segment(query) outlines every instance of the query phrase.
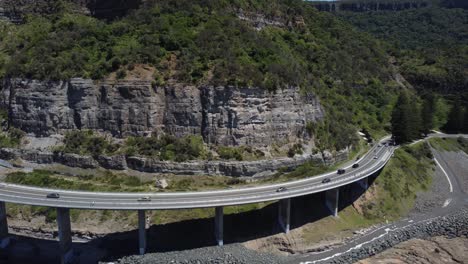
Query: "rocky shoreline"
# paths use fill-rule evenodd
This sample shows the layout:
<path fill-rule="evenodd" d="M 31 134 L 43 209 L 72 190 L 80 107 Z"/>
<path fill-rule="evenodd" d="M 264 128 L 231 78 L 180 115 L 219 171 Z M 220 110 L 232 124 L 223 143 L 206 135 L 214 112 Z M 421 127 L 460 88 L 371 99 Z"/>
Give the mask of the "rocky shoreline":
<path fill-rule="evenodd" d="M 445 236 L 449 238 L 458 237 L 468 237 L 468 211 L 466 208 L 458 212 L 445 216 L 441 216 L 417 223 L 406 227 L 377 239 L 372 242 L 362 246 L 361 248 L 354 250 L 332 259 L 319 263 L 331 263 L 336 264 L 349 263 L 353 263 L 374 255 L 405 241 L 415 238 L 427 238 L 437 236 Z M 271 254 L 259 253 L 249 250 L 238 244 L 234 244 L 223 247 L 212 247 L 182 251 L 175 252 L 147 254 L 143 256 L 131 256 L 125 257 L 113 263 L 119 264 L 169 263 L 185 264 L 200 263 L 228 263 L 232 264 L 263 263 L 294 263 L 294 257 L 288 258 Z"/>
<path fill-rule="evenodd" d="M 182 175 L 202 175 L 244 177 L 264 177 L 273 175 L 280 169 L 284 171 L 290 171 L 303 164 L 309 161 L 313 161 L 326 164 L 331 164 L 343 161 L 348 158 L 348 150 L 346 149 L 339 152 L 334 156 L 327 152 L 325 155 L 320 154 L 299 156 L 292 158 L 287 158 L 269 159 L 253 161 L 235 161 L 201 160 L 186 162 L 180 162 L 162 161 L 152 158 L 120 155 L 112 156 L 105 156 L 101 155 L 97 157 L 79 155 L 70 153 L 54 152 L 32 149 L 22 149 L 2 148 L 0 151 L 0 159 L 9 160 L 15 160 L 19 159 L 40 164 L 51 164 L 56 163 L 68 166 L 89 169 L 101 168 L 113 170 L 132 170 L 151 173 L 168 173 Z"/>
<path fill-rule="evenodd" d="M 374 255 L 405 241 L 415 238 L 425 239 L 426 238 L 438 236 L 445 236 L 449 238 L 460 237 L 468 237 L 468 211 L 466 208 L 455 213 L 445 216 L 441 216 L 420 222 L 414 224 L 393 232 L 391 235 L 387 235 L 377 239 L 361 247 L 357 250 L 350 251 L 325 263 L 341 264 L 342 263 L 353 263 Z"/>

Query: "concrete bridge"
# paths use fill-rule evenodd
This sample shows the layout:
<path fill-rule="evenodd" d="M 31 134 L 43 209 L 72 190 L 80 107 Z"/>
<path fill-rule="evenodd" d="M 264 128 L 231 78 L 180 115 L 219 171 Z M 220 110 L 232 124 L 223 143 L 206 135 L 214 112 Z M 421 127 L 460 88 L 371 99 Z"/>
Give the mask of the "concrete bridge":
<path fill-rule="evenodd" d="M 238 205 L 270 201 L 278 201 L 278 224 L 285 233 L 290 231 L 291 198 L 310 194 L 323 192 L 325 197 L 325 205 L 333 216 L 338 217 L 340 188 L 353 183 L 364 190 L 368 188 L 368 177 L 381 170 L 390 159 L 396 147 L 386 145 L 388 137 L 372 147 L 365 156 L 355 162 L 361 165 L 357 168 L 352 168 L 352 164 L 343 168 L 347 171 L 342 174 L 331 172 L 305 179 L 278 184 L 236 189 L 201 192 L 147 193 L 109 193 L 87 192 L 51 189 L 0 183 L 0 247 L 4 248 L 8 246 L 10 240 L 8 232 L 7 216 L 5 203 L 13 203 L 52 207 L 56 208 L 57 212 L 58 236 L 60 248 L 61 263 L 71 263 L 73 256 L 70 216 L 70 209 L 117 210 L 138 210 L 139 253 L 144 254 L 147 248 L 146 233 L 146 210 L 175 209 L 215 208 L 214 239 L 219 246 L 223 246 L 223 210 L 224 206 Z M 60 199 L 45 198 L 50 193 L 60 193 Z"/>

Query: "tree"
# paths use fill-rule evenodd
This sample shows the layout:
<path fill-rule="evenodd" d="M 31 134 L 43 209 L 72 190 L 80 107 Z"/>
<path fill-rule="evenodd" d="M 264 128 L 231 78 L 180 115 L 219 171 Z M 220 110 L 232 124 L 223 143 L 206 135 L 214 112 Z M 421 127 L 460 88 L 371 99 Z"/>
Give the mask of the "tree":
<path fill-rule="evenodd" d="M 422 131 L 426 136 L 434 127 L 434 121 L 435 105 L 436 99 L 434 95 L 433 94 L 429 94 L 424 98 L 423 105 L 421 113 L 421 120 Z"/>
<path fill-rule="evenodd" d="M 400 94 L 397 102 L 392 113 L 391 126 L 392 124 L 392 133 L 394 138 L 397 143 L 404 143 L 409 142 L 415 139 L 419 138 L 421 129 L 420 117 L 418 105 L 411 98 L 407 91 L 402 91 Z"/>
<path fill-rule="evenodd" d="M 464 126 L 464 113 L 461 100 L 456 100 L 452 106 L 452 107 L 449 113 L 447 122 L 445 126 L 444 125 L 444 130 L 445 130 L 450 133 L 457 133 L 461 132 Z"/>

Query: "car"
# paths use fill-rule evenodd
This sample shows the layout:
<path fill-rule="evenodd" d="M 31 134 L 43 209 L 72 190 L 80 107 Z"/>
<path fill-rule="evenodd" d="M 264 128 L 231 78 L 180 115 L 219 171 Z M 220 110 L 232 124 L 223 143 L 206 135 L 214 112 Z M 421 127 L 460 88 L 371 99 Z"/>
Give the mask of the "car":
<path fill-rule="evenodd" d="M 139 202 L 144 202 L 151 201 L 151 197 L 147 196 L 139 198 L 138 199 Z"/>
<path fill-rule="evenodd" d="M 357 156 L 356 159 L 356 161 L 360 159 L 360 156 Z"/>
<path fill-rule="evenodd" d="M 278 192 L 283 192 L 287 190 L 287 188 L 285 187 L 280 187 L 275 191 Z"/>
<path fill-rule="evenodd" d="M 47 198 L 57 199 L 60 198 L 60 195 L 57 193 L 50 193 L 46 195 L 46 199 Z"/>
<path fill-rule="evenodd" d="M 322 183 L 327 183 L 331 181 L 331 179 L 330 178 L 326 178 L 322 180 Z"/>
<path fill-rule="evenodd" d="M 378 157 L 376 156 L 374 156 L 373 159 L 378 159 Z"/>
<path fill-rule="evenodd" d="M 338 173 L 340 175 L 345 173 L 346 171 L 344 169 L 340 169 L 337 171 L 337 175 Z"/>
<path fill-rule="evenodd" d="M 358 168 L 359 166 L 359 164 L 357 163 L 355 164 L 354 165 L 353 163 L 352 168 Z"/>

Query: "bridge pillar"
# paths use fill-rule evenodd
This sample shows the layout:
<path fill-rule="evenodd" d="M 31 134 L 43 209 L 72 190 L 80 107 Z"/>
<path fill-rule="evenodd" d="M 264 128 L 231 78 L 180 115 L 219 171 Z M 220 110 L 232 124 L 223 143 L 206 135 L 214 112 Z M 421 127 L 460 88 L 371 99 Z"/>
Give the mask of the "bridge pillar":
<path fill-rule="evenodd" d="M 0 248 L 5 248 L 9 245 L 10 241 L 10 239 L 8 235 L 8 231 L 7 214 L 6 209 L 5 202 L 0 202 Z"/>
<path fill-rule="evenodd" d="M 335 217 L 338 217 L 339 196 L 339 188 L 334 188 L 336 189 L 333 189 L 325 191 L 325 203 L 326 207 L 330 210 L 331 214 Z"/>
<path fill-rule="evenodd" d="M 72 239 L 71 233 L 70 214 L 70 209 L 66 208 L 57 208 L 57 217 L 58 229 L 59 243 L 60 249 L 61 263 L 64 264 L 71 263 L 73 258 Z"/>
<path fill-rule="evenodd" d="M 221 206 L 215 208 L 215 236 L 218 246 L 223 246 L 223 207 Z"/>
<path fill-rule="evenodd" d="M 288 199 L 283 199 L 278 201 L 278 222 L 284 233 L 289 233 L 290 229 L 290 211 L 291 203 L 290 198 L 286 198 Z"/>
<path fill-rule="evenodd" d="M 138 223 L 139 243 L 139 254 L 141 255 L 145 254 L 146 250 L 146 242 L 147 244 L 146 237 L 146 224 L 145 211 L 143 210 L 138 210 Z"/>

